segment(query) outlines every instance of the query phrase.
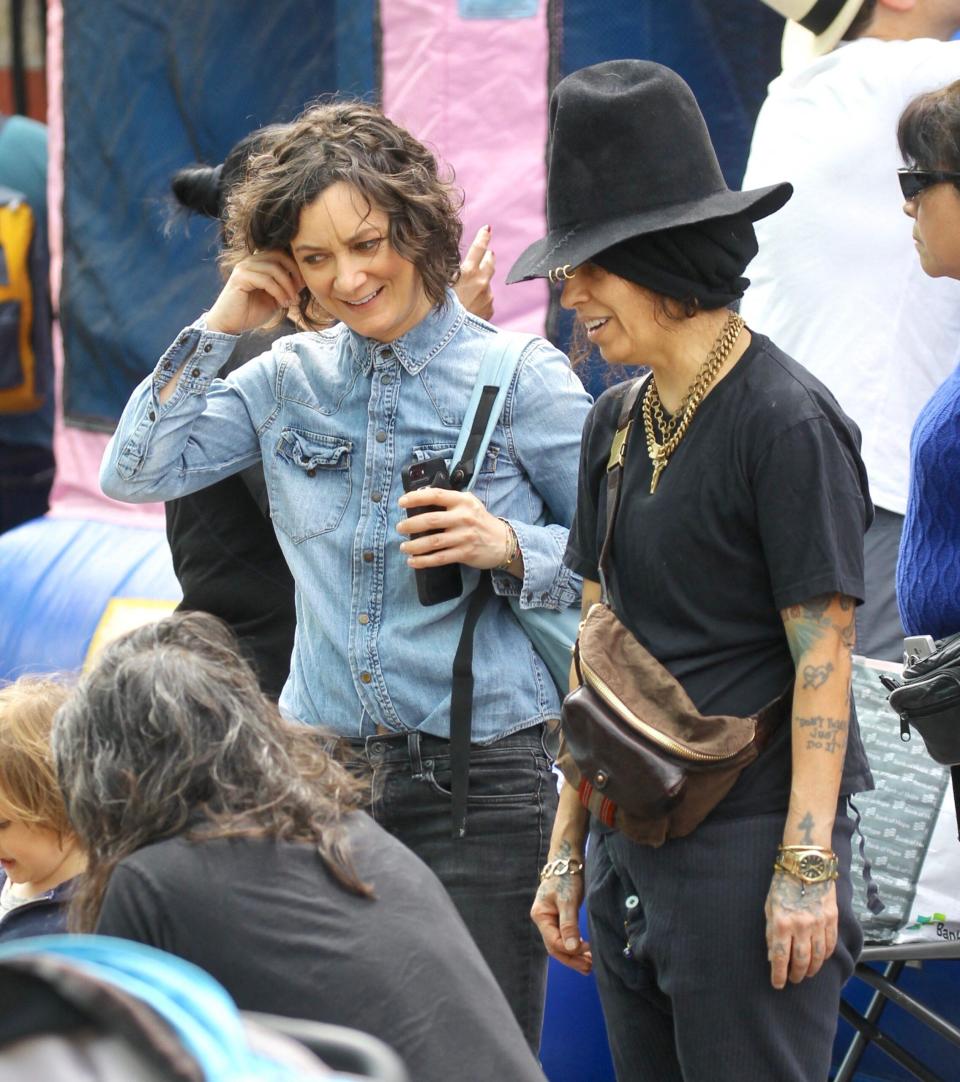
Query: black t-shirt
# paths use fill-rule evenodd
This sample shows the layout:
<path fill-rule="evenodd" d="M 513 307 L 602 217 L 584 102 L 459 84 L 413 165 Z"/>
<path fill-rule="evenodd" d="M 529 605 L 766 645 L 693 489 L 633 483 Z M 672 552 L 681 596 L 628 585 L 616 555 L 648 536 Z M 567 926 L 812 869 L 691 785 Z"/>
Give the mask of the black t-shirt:
<path fill-rule="evenodd" d="M 197 492 L 165 504 L 166 527 L 174 568 L 184 594 L 179 611 L 204 611 L 222 618 L 239 638 L 242 651 L 256 670 L 264 693 L 276 700 L 289 674 L 295 627 L 294 583 L 271 523 L 262 464 L 258 464 Z M 297 329 L 287 321 L 274 331 L 244 334 L 219 374 L 222 378 L 254 357 L 268 351 L 274 340 Z"/>
<path fill-rule="evenodd" d="M 795 672 L 779 610 L 829 592 L 863 599 L 863 535 L 873 516 L 866 475 L 859 453 L 860 434 L 818 379 L 757 333 L 742 358 L 702 403 L 659 480 L 656 493 L 649 493 L 652 472 L 639 411 L 629 439 L 620 507 L 615 526 L 609 587 L 614 610 L 639 641 L 678 679 L 702 713 L 749 715 L 781 694 Z M 564 562 L 588 579 L 598 580 L 598 562 L 605 529 L 606 465 L 625 387 L 621 384 L 602 395 L 588 417 L 583 436 L 577 510 Z M 790 731 L 784 724 L 756 762 L 748 767 L 714 814 L 729 818 L 787 809 L 790 783 Z M 847 794 L 873 787 L 856 720 L 852 715 L 841 792 Z"/>
<path fill-rule="evenodd" d="M 362 898 L 338 885 L 310 845 L 265 838 L 218 839 L 192 842 L 177 837 L 148 846 L 119 862 L 109 883 L 96 932 L 146 943 L 194 962 L 221 982 L 242 1009 L 344 1025 L 376 1035 L 396 1049 L 416 1082 L 544 1081 L 499 987 L 439 881 L 418 858 L 361 812 L 346 818 L 353 863 L 361 878 L 375 889 L 375 899 Z"/>

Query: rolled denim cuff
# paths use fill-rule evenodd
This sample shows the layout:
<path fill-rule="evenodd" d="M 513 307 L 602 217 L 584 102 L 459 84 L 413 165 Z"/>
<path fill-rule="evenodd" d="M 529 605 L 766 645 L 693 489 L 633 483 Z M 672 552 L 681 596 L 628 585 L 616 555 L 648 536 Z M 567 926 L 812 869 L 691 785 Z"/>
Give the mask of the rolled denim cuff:
<path fill-rule="evenodd" d="M 582 578 L 563 563 L 562 557 L 567 544 L 568 528 L 557 525 L 541 526 L 510 519 L 509 524 L 515 532 L 523 559 L 524 570 L 522 581 L 507 572 L 495 569 L 492 573 L 494 589 L 499 596 L 518 597 L 521 608 L 563 609 L 579 601 L 582 590 Z"/>
<path fill-rule="evenodd" d="M 153 372 L 153 389 L 155 395 L 166 386 L 185 362 L 187 366 L 174 393 L 161 409 L 165 412 L 181 394 L 204 394 L 211 380 L 215 377 L 234 349 L 238 336 L 207 330 L 205 320 L 202 315 L 198 320 L 181 331 L 161 357 Z"/>

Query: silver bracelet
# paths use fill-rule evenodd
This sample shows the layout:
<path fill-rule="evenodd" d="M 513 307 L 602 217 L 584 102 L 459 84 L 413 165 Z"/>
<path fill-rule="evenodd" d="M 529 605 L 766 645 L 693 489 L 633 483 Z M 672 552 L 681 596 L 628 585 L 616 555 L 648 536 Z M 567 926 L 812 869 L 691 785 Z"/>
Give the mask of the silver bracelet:
<path fill-rule="evenodd" d="M 571 874 L 578 874 L 582 873 L 584 866 L 583 862 L 575 858 L 558 858 L 546 863 L 540 873 L 540 880 L 542 881 L 548 878 Z"/>

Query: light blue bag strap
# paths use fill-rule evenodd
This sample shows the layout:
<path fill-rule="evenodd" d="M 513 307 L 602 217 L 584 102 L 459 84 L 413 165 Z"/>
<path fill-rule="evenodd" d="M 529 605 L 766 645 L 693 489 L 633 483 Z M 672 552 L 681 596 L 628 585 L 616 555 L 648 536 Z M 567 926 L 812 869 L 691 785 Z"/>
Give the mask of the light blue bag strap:
<path fill-rule="evenodd" d="M 249 1045 L 238 1010 L 228 993 L 214 978 L 192 963 L 143 944 L 106 936 L 54 935 L 29 938 L 0 945 L 0 963 L 28 955 L 51 955 L 68 960 L 92 976 L 117 987 L 145 1003 L 169 1024 L 204 1071 L 207 1082 L 237 1082 L 248 1079 L 260 1082 L 293 1082 L 300 1076 L 291 1068 L 256 1054 Z"/>
<path fill-rule="evenodd" d="M 467 492 L 473 488 L 488 446 L 501 415 L 507 394 L 520 358 L 528 345 L 536 340 L 536 336 L 517 332 L 499 331 L 487 346 L 478 372 L 450 464 L 451 472 L 461 462 L 470 436 L 478 406 L 485 387 L 498 387 L 499 391 L 493 405 L 482 441 L 474 457 L 477 466 L 466 487 Z"/>

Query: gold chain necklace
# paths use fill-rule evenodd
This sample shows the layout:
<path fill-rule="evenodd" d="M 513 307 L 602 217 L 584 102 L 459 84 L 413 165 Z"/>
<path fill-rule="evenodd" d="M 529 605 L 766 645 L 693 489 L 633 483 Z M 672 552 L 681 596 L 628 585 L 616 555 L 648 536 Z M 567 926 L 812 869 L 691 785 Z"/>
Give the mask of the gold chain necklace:
<path fill-rule="evenodd" d="M 743 318 L 731 312 L 723 329 L 697 373 L 677 411 L 667 422 L 664 416 L 655 381 L 652 377 L 644 394 L 642 412 L 648 454 L 653 464 L 653 471 L 650 488 L 651 494 L 655 492 L 661 474 L 684 435 L 699 405 L 730 353 L 744 326 Z M 654 426 L 654 420 L 662 439 L 657 442 Z"/>

